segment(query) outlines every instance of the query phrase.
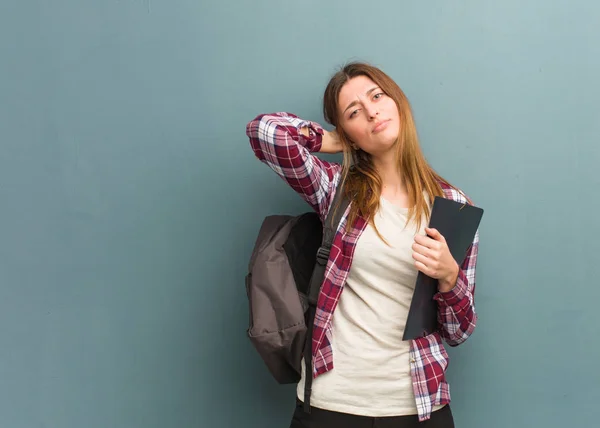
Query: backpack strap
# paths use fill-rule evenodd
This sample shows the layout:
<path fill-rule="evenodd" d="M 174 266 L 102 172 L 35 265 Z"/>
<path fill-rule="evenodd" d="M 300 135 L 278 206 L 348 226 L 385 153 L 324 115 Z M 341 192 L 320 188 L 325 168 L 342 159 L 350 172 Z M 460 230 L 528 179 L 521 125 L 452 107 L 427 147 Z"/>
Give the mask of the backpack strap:
<path fill-rule="evenodd" d="M 315 267 L 309 284 L 308 301 L 309 305 L 316 306 L 324 276 L 325 268 L 328 261 L 333 240 L 342 217 L 346 210 L 349 204 L 349 200 L 344 196 L 342 178 L 339 183 L 328 213 L 324 223 L 323 238 L 321 247 L 317 250 Z"/>
<path fill-rule="evenodd" d="M 326 267 L 328 261 L 333 240 L 340 222 L 349 204 L 349 200 L 344 196 L 342 178 L 341 176 L 336 191 L 324 224 L 323 239 L 321 247 L 317 251 L 315 267 L 314 267 L 309 286 L 308 294 L 307 329 L 306 341 L 304 347 L 305 374 L 304 397 L 304 411 L 310 414 L 310 399 L 313 376 L 312 353 L 312 340 L 314 320 L 318 298 L 323 281 Z"/>

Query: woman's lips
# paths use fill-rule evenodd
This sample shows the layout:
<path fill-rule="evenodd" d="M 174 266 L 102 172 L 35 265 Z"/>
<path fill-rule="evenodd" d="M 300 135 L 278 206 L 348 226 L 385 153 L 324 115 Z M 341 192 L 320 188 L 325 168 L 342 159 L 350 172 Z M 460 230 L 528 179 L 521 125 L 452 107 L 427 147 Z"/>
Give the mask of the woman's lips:
<path fill-rule="evenodd" d="M 386 129 L 389 124 L 390 120 L 386 120 L 379 122 L 373 129 L 372 133 L 377 133 Z"/>

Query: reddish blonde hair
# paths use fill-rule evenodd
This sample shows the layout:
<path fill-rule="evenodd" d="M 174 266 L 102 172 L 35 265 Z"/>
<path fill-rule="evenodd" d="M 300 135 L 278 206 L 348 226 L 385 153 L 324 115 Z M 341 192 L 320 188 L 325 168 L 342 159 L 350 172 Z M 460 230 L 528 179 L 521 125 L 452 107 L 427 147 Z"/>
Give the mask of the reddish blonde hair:
<path fill-rule="evenodd" d="M 384 93 L 395 101 L 399 111 L 400 125 L 397 147 L 398 170 L 407 189 L 409 200 L 408 222 L 416 220 L 417 228 L 420 228 L 422 217 L 429 218 L 430 210 L 424 195 L 424 190 L 432 202 L 435 196 L 443 196 L 443 191 L 439 182 L 450 184 L 435 172 L 428 164 L 421 150 L 410 104 L 403 91 L 389 76 L 379 69 L 366 63 L 350 63 L 333 75 L 324 92 L 323 111 L 325 120 L 335 127 L 343 146 L 343 161 L 342 178 L 345 182 L 345 193 L 352 202 L 349 220 L 351 225 L 359 215 L 370 221 L 373 226 L 374 215 L 379 208 L 382 186 L 382 181 L 375 169 L 370 155 L 362 150 L 354 150 L 340 124 L 339 95 L 342 88 L 350 79 L 359 76 L 366 76 L 379 86 Z"/>

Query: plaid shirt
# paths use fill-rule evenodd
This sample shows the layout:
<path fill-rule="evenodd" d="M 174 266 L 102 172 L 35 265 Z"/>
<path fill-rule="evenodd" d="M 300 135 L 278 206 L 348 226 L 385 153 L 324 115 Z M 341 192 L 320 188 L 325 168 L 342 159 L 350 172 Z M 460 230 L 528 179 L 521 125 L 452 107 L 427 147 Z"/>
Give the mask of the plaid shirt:
<path fill-rule="evenodd" d="M 341 175 L 341 165 L 324 161 L 311 154 L 320 150 L 324 129 L 318 124 L 288 113 L 261 114 L 247 125 L 246 132 L 256 157 L 266 164 L 291 186 L 325 220 Z M 430 418 L 433 406 L 450 403 L 449 385 L 444 377 L 449 358 L 442 342 L 442 338 L 452 347 L 465 341 L 475 329 L 477 317 L 474 306 L 475 274 L 479 237 L 478 231 L 460 268 L 457 283 L 451 291 L 437 293 L 439 327 L 436 332 L 410 341 L 410 359 L 412 383 L 419 420 L 423 421 Z M 334 239 L 318 301 L 312 343 L 314 378 L 334 368 L 332 348 L 332 316 L 339 300 L 349 271 L 356 244 L 367 223 L 361 216 L 348 228 L 348 209 L 341 221 Z M 440 182 L 446 198 L 468 204 L 465 195 Z M 305 126 L 309 127 L 310 136 L 306 137 L 298 131 Z"/>

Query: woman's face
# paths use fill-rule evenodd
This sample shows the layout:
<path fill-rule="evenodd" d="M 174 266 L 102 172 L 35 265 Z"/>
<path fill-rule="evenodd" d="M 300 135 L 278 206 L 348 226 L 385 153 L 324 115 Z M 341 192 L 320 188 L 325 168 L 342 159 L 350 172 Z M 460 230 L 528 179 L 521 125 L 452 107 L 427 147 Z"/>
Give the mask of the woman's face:
<path fill-rule="evenodd" d="M 393 99 L 388 96 L 369 78 L 365 76 L 358 76 L 349 80 L 342 88 L 339 95 L 338 110 L 341 119 L 340 124 L 355 149 L 360 149 L 374 156 L 379 157 L 391 151 L 397 141 L 400 128 L 400 120 L 397 106 Z"/>

